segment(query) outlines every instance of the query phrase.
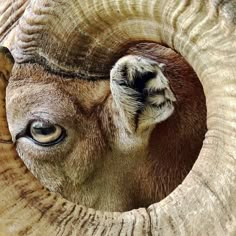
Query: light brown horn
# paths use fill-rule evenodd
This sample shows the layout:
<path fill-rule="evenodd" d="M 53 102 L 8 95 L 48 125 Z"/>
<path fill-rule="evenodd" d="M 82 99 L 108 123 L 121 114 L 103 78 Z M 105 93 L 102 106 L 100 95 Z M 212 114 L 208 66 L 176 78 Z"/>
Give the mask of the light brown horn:
<path fill-rule="evenodd" d="M 29 0 L 5 0 L 7 1 L 2 1 L 0 7 L 0 44 L 3 46 L 10 47 L 13 40 L 14 40 L 15 34 L 15 30 L 18 23 L 19 18 L 21 17 L 25 10 L 29 2 Z"/>
<path fill-rule="evenodd" d="M 142 209 L 121 213 L 103 213 L 72 204 L 41 188 L 40 184 L 34 179 L 17 157 L 12 144 L 0 143 L 1 156 L 0 161 L 0 222 L 7 235 L 85 235 L 232 235 L 236 234 L 236 168 L 235 161 L 236 149 L 235 145 L 236 141 L 236 74 L 235 63 L 236 59 L 235 6 L 234 1 L 214 0 L 203 1 L 195 0 L 148 0 L 144 1 L 132 0 L 111 0 L 59 1 L 33 0 L 22 18 L 17 35 L 18 39 L 13 52 L 18 63 L 24 63 L 34 60 L 39 63 L 46 63 L 51 69 L 65 73 L 81 74 L 98 78 L 106 76 L 109 70 L 109 66 L 122 51 L 122 47 L 128 45 L 131 41 L 146 40 L 166 44 L 176 50 L 186 58 L 198 75 L 204 88 L 207 104 L 207 125 L 208 129 L 202 150 L 193 168 L 182 184 L 171 194 L 161 202 L 152 205 L 147 209 Z M 5 90 L 1 79 L 1 123 L 5 128 L 1 130 L 1 138 L 4 133 L 8 141 L 10 137 L 6 129 L 4 102 Z"/>

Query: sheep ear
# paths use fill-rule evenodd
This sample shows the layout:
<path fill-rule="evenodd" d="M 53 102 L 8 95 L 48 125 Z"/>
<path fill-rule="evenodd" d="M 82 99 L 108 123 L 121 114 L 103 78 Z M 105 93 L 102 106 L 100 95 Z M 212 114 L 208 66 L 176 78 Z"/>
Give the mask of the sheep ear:
<path fill-rule="evenodd" d="M 8 49 L 8 48 L 1 46 L 0 47 L 0 72 L 7 81 L 9 77 L 13 66 L 14 64 L 14 59 L 12 55 Z"/>
<path fill-rule="evenodd" d="M 159 66 L 161 70 L 161 71 L 165 71 L 166 65 L 167 64 L 161 63 L 160 62 Z"/>

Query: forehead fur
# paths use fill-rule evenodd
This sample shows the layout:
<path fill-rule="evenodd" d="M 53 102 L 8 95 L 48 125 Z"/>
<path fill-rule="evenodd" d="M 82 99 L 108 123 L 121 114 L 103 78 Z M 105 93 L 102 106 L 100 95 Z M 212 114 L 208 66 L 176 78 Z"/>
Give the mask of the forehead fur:
<path fill-rule="evenodd" d="M 13 69 L 11 79 L 10 77 L 9 89 L 16 89 L 23 86 L 27 88 L 37 89 L 37 86 L 42 85 L 46 85 L 48 90 L 53 89 L 59 91 L 64 94 L 67 94 L 75 99 L 77 104 L 81 107 L 81 110 L 90 110 L 96 105 L 101 103 L 108 97 L 110 93 L 109 80 L 91 81 L 87 80 L 83 80 L 79 78 L 65 77 L 51 73 L 46 70 L 41 66 L 37 64 L 25 64 L 21 65 L 16 63 Z"/>

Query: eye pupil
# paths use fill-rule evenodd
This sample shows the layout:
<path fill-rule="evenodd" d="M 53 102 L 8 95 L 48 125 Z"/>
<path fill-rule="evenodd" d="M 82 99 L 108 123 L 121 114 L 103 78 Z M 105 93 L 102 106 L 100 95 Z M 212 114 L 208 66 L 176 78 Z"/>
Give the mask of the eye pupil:
<path fill-rule="evenodd" d="M 33 127 L 34 131 L 35 134 L 42 135 L 48 135 L 54 133 L 56 131 L 56 127 L 55 126 L 52 126 L 48 127 Z"/>
<path fill-rule="evenodd" d="M 42 121 L 35 121 L 31 123 L 29 131 L 28 136 L 32 140 L 37 144 L 43 146 L 50 146 L 56 144 L 60 142 L 64 139 L 65 135 L 65 132 L 63 128 L 57 125 L 52 124 L 48 122 Z"/>

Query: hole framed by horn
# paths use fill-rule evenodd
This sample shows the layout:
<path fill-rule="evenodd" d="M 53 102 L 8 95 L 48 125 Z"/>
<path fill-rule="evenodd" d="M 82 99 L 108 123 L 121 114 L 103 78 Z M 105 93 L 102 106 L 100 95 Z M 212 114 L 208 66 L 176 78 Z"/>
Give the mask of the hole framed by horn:
<path fill-rule="evenodd" d="M 31 233 L 39 233 L 44 229 L 45 235 L 49 235 L 53 232 L 64 234 L 72 232 L 79 235 L 108 234 L 120 232 L 124 233 L 132 232 L 137 235 L 164 234 L 216 234 L 235 233 L 235 227 L 234 221 L 235 215 L 235 167 L 234 162 L 235 144 L 235 110 L 234 97 L 236 89 L 235 74 L 235 50 L 233 46 L 235 41 L 235 32 L 233 4 L 229 4 L 225 1 L 203 1 L 184 2 L 168 0 L 164 1 L 143 1 L 142 5 L 134 0 L 125 2 L 121 1 L 100 1 L 96 0 L 83 4 L 79 1 L 63 1 L 63 7 L 56 1 L 41 0 L 31 2 L 20 21 L 16 37 L 17 41 L 12 41 L 13 54 L 16 60 L 16 64 L 13 72 L 20 68 L 33 67 L 34 74 L 30 72 L 29 68 L 22 75 L 29 75 L 28 80 L 31 84 L 35 83 L 33 76 L 43 67 L 33 64 L 26 64 L 22 62 L 36 58 L 47 58 L 48 62 L 55 49 L 59 49 L 56 53 L 62 57 L 52 57 L 51 64 L 67 70 L 72 68 L 70 63 L 60 65 L 63 60 L 63 44 L 69 37 L 76 38 L 72 43 L 81 50 L 82 64 L 78 63 L 82 68 L 75 68 L 90 75 L 93 71 L 92 65 L 99 61 L 99 55 L 103 55 L 100 62 L 107 62 L 108 55 L 112 56 L 115 50 L 128 42 L 136 39 L 154 41 L 172 48 L 182 55 L 195 71 L 202 85 L 206 97 L 207 117 L 207 132 L 198 158 L 190 172 L 181 185 L 163 200 L 146 208 L 120 213 L 105 213 L 74 204 L 44 189 L 27 170 L 17 156 L 13 146 L 0 143 L 1 156 L 0 161 L 0 184 L 2 191 L 0 197 L 0 218 L 4 225 L 1 230 L 7 234 L 12 230 L 14 234 Z M 1 83 L 1 123 L 5 128 L 0 131 L 9 138 L 4 105 L 5 89 L 6 83 Z M 97 89 L 98 102 L 109 102 L 108 97 L 101 96 L 109 90 L 106 81 L 102 80 L 98 83 L 104 89 Z M 81 113 L 85 114 L 93 107 L 90 102 L 86 102 L 86 108 L 79 106 L 81 101 L 74 101 Z M 60 80 L 57 90 L 69 93 L 63 86 L 64 80 Z M 41 78 L 41 85 L 38 89 L 44 88 L 46 79 Z M 25 78 L 22 76 L 18 82 L 18 87 L 23 84 Z M 80 131 L 82 141 L 85 134 L 83 127 Z M 76 107 L 70 107 L 71 99 L 67 103 L 73 113 Z M 89 113 L 85 120 L 93 118 L 93 114 Z M 99 71 L 99 66 L 95 66 L 94 75 Z M 107 119 L 102 124 L 95 122 L 98 127 L 107 123 Z M 66 31 L 67 20 L 72 22 Z M 94 88 L 94 82 L 90 81 L 90 87 Z M 66 40 L 55 43 L 58 38 Z M 111 47 L 105 47 L 106 40 Z M 44 17 L 40 18 L 40 13 L 44 13 Z M 57 92 L 57 98 L 63 98 Z M 79 30 L 74 35 L 73 29 Z M 66 39 L 64 32 L 69 33 Z M 151 27 L 150 32 L 145 26 Z M 67 59 L 70 53 L 65 53 Z M 87 65 L 87 60 L 93 63 Z M 96 114 L 101 114 L 99 108 Z M 116 23 L 120 21 L 118 29 Z M 108 34 L 109 30 L 115 34 Z M 94 170 L 100 167 L 95 165 Z M 88 125 L 87 128 L 95 128 Z M 88 173 L 88 169 L 83 172 Z"/>

